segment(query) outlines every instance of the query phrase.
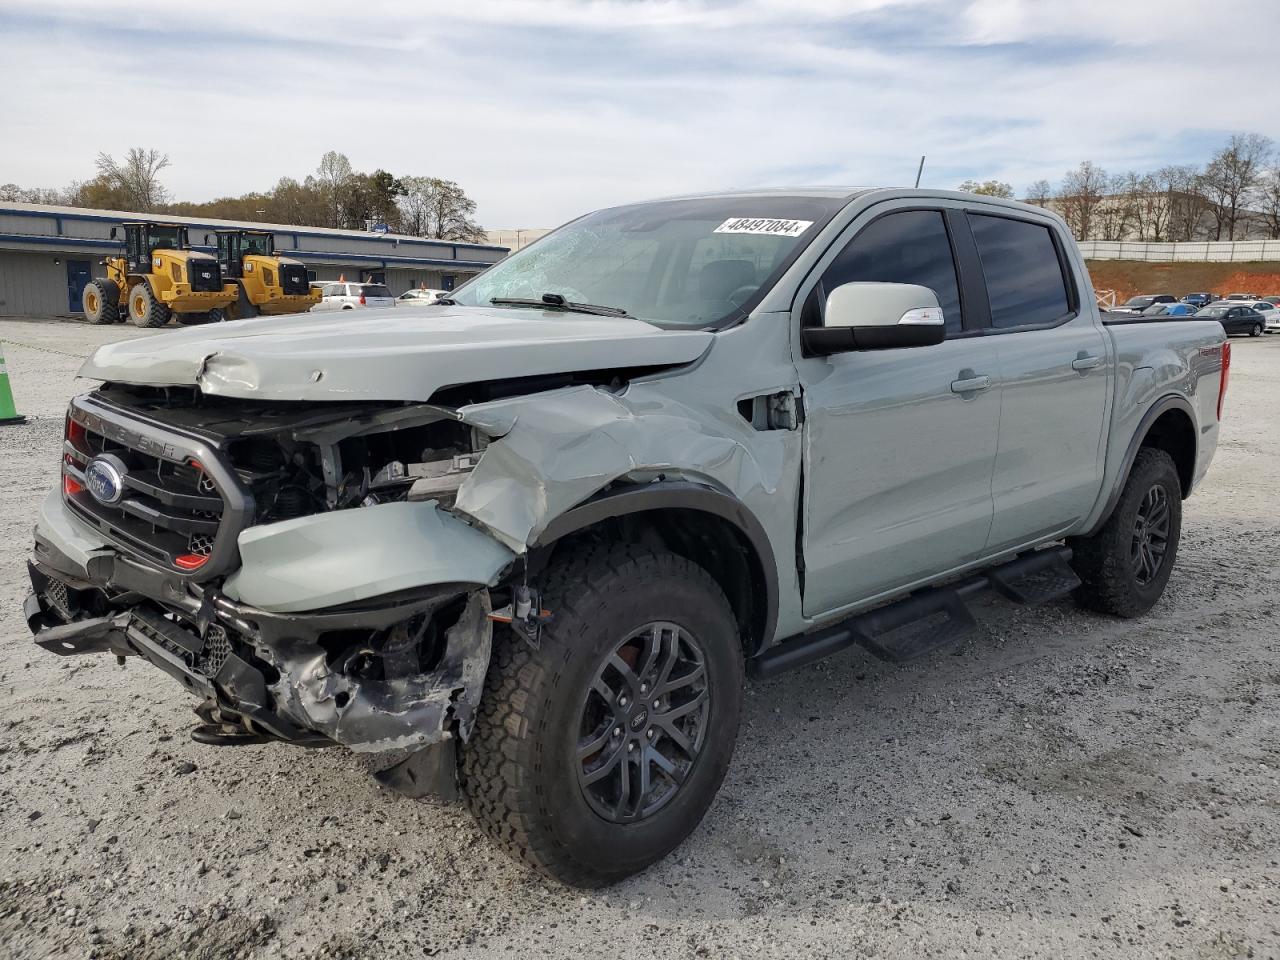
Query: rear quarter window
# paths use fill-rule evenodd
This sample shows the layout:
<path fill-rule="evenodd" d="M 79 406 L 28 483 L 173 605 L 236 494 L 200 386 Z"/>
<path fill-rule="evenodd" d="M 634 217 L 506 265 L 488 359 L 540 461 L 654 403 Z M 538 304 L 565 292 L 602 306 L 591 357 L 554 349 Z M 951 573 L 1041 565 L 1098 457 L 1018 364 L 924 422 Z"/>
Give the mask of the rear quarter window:
<path fill-rule="evenodd" d="M 989 296 L 992 326 L 999 329 L 1050 324 L 1062 320 L 1071 312 L 1066 281 L 1050 229 L 1039 224 L 996 216 L 969 214 L 969 220 L 982 265 Z"/>
<path fill-rule="evenodd" d="M 390 298 L 392 295 L 388 287 L 382 285 L 370 284 L 363 287 L 363 295 L 366 297 Z"/>

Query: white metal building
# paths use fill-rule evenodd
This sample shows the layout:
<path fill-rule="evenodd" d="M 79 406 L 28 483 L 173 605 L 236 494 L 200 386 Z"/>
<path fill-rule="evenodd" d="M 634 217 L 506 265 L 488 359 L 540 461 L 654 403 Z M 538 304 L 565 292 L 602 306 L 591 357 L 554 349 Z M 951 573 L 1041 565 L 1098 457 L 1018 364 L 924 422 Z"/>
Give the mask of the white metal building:
<path fill-rule="evenodd" d="M 50 316 L 80 313 L 83 287 L 92 277 L 103 275 L 98 261 L 123 249 L 123 230 L 112 240 L 112 229 L 127 221 L 147 220 L 187 224 L 192 247 L 214 253 L 216 228 L 270 229 L 274 234 L 277 253 L 305 263 L 311 280 L 371 280 L 388 284 L 396 296 L 416 286 L 448 290 L 506 256 L 507 247 L 433 240 L 395 234 L 193 218 L 0 201 L 0 316 Z"/>

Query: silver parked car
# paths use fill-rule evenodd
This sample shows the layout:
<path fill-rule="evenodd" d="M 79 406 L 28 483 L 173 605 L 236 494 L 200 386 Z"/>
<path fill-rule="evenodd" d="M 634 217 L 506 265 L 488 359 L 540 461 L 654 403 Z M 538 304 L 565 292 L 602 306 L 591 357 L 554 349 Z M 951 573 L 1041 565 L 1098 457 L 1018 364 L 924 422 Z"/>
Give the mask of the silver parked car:
<path fill-rule="evenodd" d="M 417 288 L 406 291 L 397 298 L 398 305 L 427 305 L 435 303 L 440 299 L 448 296 L 448 292 L 443 290 L 427 288 Z"/>

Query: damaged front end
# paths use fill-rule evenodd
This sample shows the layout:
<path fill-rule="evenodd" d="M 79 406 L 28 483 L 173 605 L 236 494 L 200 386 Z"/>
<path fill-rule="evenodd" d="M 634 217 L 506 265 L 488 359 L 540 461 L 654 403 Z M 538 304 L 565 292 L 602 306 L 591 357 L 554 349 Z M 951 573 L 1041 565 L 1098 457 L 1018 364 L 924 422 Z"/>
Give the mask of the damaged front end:
<path fill-rule="evenodd" d="M 220 745 L 272 738 L 308 746 L 342 745 L 398 764 L 383 779 L 409 793 L 450 793 L 453 769 L 436 753 L 424 761 L 422 748 L 468 738 L 489 662 L 491 593 L 516 557 L 512 551 L 447 509 L 486 441 L 447 409 L 421 404 L 271 404 L 202 397 L 196 390 L 108 386 L 72 401 L 64 443 L 62 488 L 48 497 L 37 526 L 26 615 L 36 643 L 55 653 L 139 656 L 168 673 L 202 701 L 197 739 Z"/>

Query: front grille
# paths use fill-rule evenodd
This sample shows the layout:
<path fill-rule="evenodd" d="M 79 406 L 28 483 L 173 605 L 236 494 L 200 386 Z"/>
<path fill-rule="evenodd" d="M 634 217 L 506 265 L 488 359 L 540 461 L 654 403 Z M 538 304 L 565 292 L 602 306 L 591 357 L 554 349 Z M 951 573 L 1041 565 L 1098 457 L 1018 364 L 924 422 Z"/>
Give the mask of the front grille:
<path fill-rule="evenodd" d="M 282 290 L 285 295 L 306 295 L 309 291 L 309 285 L 305 266 L 301 264 L 294 264 L 282 263 L 280 267 L 280 279 Z"/>
<path fill-rule="evenodd" d="M 216 292 L 222 290 L 222 282 L 219 262 L 213 258 L 203 259 L 194 257 L 188 260 L 187 267 L 192 291 L 203 292 Z"/>
<path fill-rule="evenodd" d="M 215 677 L 232 651 L 231 641 L 225 628 L 220 625 L 215 624 L 209 626 L 206 632 L 199 662 L 200 672 L 210 678 Z"/>
<path fill-rule="evenodd" d="M 60 580 L 50 577 L 45 590 L 45 597 L 65 619 L 69 620 L 73 617 L 67 585 Z"/>
<path fill-rule="evenodd" d="M 131 418 L 128 413 L 87 396 L 74 398 L 69 414 L 64 452 L 64 473 L 74 482 L 64 485 L 64 499 L 75 512 L 127 552 L 173 570 L 203 578 L 224 568 L 236 555 L 235 539 L 252 516 L 252 505 L 230 468 L 223 465 L 220 454 L 204 442 Z"/>

